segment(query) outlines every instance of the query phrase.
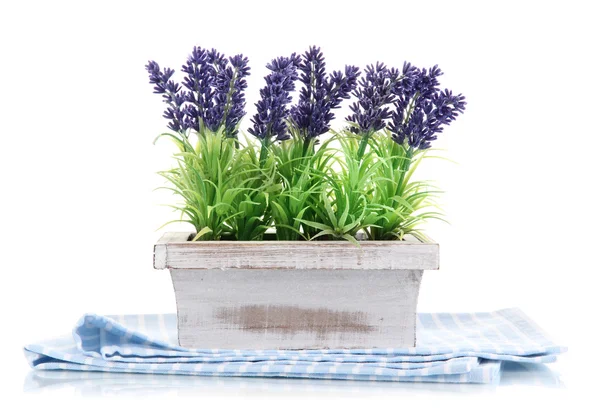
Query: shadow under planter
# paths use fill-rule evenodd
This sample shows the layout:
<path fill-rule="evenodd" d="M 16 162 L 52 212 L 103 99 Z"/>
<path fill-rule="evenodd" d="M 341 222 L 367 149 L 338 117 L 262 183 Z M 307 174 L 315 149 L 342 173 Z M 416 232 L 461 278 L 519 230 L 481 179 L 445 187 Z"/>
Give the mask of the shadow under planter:
<path fill-rule="evenodd" d="M 178 336 L 180 345 L 187 348 L 256 349 L 322 349 L 410 347 L 415 345 L 416 307 L 423 270 L 439 268 L 439 251 L 437 243 L 413 241 L 362 241 L 359 247 L 344 241 L 255 241 L 250 242 L 222 241 L 189 241 L 190 233 L 166 233 L 154 247 L 154 268 L 170 270 L 176 297 L 178 320 Z"/>

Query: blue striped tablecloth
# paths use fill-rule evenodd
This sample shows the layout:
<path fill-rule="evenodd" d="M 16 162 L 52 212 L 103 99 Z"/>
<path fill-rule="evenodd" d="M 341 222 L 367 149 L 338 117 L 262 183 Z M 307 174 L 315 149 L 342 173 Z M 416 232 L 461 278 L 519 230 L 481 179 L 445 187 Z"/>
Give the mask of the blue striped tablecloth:
<path fill-rule="evenodd" d="M 502 362 L 547 363 L 555 361 L 556 355 L 567 350 L 553 343 L 539 327 L 518 309 L 507 309 L 489 313 L 419 313 L 417 324 L 417 346 L 413 348 L 315 350 L 276 350 L 186 349 L 177 345 L 176 314 L 103 316 L 92 314 L 84 315 L 75 326 L 73 334 L 25 346 L 26 359 L 35 370 L 67 370 L 220 376 L 286 377 L 360 380 L 466 383 L 498 383 L 501 374 Z"/>

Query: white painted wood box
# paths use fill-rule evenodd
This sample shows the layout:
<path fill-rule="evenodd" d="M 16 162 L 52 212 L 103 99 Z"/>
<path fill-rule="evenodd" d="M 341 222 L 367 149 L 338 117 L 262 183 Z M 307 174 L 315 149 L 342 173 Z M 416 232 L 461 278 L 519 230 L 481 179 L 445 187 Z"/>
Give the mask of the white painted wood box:
<path fill-rule="evenodd" d="M 413 241 L 362 241 L 359 247 L 344 241 L 245 241 L 208 241 L 190 242 L 190 233 L 166 233 L 154 247 L 154 268 L 170 270 L 176 297 L 179 345 L 190 348 L 265 349 L 304 349 L 381 348 L 414 346 L 416 339 L 416 307 L 423 271 L 439 269 L 439 249 L 437 243 Z"/>

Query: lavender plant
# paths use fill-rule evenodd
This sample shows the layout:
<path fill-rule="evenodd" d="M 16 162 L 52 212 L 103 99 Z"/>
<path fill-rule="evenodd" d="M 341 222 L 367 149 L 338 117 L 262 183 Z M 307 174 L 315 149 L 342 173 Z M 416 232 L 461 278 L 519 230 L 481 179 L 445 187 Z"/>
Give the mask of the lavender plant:
<path fill-rule="evenodd" d="M 262 179 L 259 169 L 251 159 L 255 154 L 253 146 L 240 146 L 237 138 L 239 123 L 244 114 L 244 91 L 247 86 L 245 78 L 249 75 L 248 59 L 240 55 L 228 58 L 214 50 L 209 51 L 196 46 L 181 69 L 184 74 L 183 87 L 172 79 L 175 70 L 168 68 L 161 70 L 157 62 L 151 61 L 145 66 L 155 93 L 161 94 L 167 106 L 163 116 L 170 120 L 168 126 L 172 132 L 162 133 L 159 137 L 169 137 L 179 149 L 175 155 L 176 167 L 159 173 L 171 184 L 166 188 L 182 198 L 182 203 L 172 206 L 182 214 L 181 220 L 191 223 L 197 231 L 195 239 L 215 240 L 230 237 L 253 239 L 260 237 L 267 227 L 262 223 L 265 201 L 253 201 L 265 187 L 256 183 Z M 268 224 L 268 218 L 263 219 Z"/>
<path fill-rule="evenodd" d="M 420 231 L 421 224 L 430 218 L 441 218 L 435 199 L 440 192 L 429 182 L 414 179 L 414 173 L 441 132 L 465 110 L 465 98 L 439 86 L 440 69 L 436 66 L 429 69 L 419 69 L 406 62 L 401 69 L 391 68 L 380 62 L 366 67 L 362 76 L 359 68 L 349 65 L 342 71 L 327 73 L 324 55 L 318 47 L 310 47 L 304 54 L 275 58 L 266 66 L 269 71 L 247 133 L 254 137 L 239 139 L 239 128 L 245 113 L 246 78 L 249 74 L 248 59 L 240 55 L 229 58 L 216 51 L 195 47 L 183 67 L 183 86 L 173 80 L 175 71 L 150 61 L 146 67 L 155 93 L 162 95 L 166 108 L 163 114 L 171 131 L 160 135 L 171 139 L 178 148 L 175 168 L 160 173 L 170 184 L 167 188 L 182 198 L 182 202 L 174 207 L 183 214 L 180 220 L 192 223 L 196 230 L 195 239 L 227 239 L 250 240 L 262 239 L 266 230 L 273 229 L 278 240 L 315 239 L 343 239 L 357 243 L 356 237 L 362 231 L 369 240 L 402 239 L 408 234 L 424 239 Z M 352 98 L 347 128 L 337 131 L 330 128 L 342 101 Z M 293 94 L 299 88 L 297 103 L 292 106 Z"/>
<path fill-rule="evenodd" d="M 341 102 L 349 97 L 356 84 L 359 71 L 357 67 L 347 66 L 343 73 L 337 70 L 327 75 L 325 61 L 320 48 L 311 47 L 301 56 L 294 54 L 289 58 L 279 58 L 266 67 L 273 72 L 265 78 L 268 86 L 261 91 L 261 99 L 257 104 L 258 113 L 253 119 L 254 127 L 248 131 L 261 140 L 261 162 L 269 155 L 276 163 L 281 193 L 271 196 L 270 206 L 278 237 L 284 239 L 309 238 L 318 232 L 302 221 L 316 219 L 318 208 L 324 206 L 323 195 L 325 177 L 330 171 L 333 156 L 326 141 L 316 146 L 320 135 L 327 133 L 331 122 L 335 117 L 333 111 L 341 106 Z M 301 84 L 298 102 L 289 109 L 288 105 L 292 99 L 289 93 L 294 90 L 294 80 Z M 273 136 L 279 143 L 273 144 Z"/>
<path fill-rule="evenodd" d="M 381 216 L 377 223 L 377 228 L 371 228 L 367 231 L 372 239 L 401 239 L 406 233 L 420 237 L 418 228 L 425 220 L 433 218 L 442 219 L 442 215 L 437 209 L 435 198 L 440 192 L 433 184 L 423 181 L 413 181 L 412 176 L 433 142 L 443 130 L 443 126 L 451 123 L 464 111 L 466 104 L 464 96 L 460 95 L 453 96 L 450 90 L 439 91 L 439 81 L 442 71 L 436 66 L 429 69 L 416 70 L 405 64 L 403 71 L 409 73 L 405 82 L 393 89 L 393 108 L 387 130 L 371 141 L 371 147 L 381 162 L 379 177 L 375 178 L 375 186 L 373 201 L 379 205 Z"/>

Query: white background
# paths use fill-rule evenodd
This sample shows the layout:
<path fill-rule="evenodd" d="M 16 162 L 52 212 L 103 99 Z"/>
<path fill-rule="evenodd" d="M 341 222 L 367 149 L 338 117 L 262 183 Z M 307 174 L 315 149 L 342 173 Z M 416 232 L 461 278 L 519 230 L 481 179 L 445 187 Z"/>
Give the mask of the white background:
<path fill-rule="evenodd" d="M 322 46 L 330 70 L 380 61 L 399 67 L 405 59 L 419 66 L 439 65 L 445 73 L 441 84 L 467 96 L 467 112 L 443 134 L 438 144 L 457 165 L 435 160 L 424 170 L 447 191 L 443 203 L 452 225 L 431 224 L 427 232 L 441 244 L 441 270 L 425 274 L 419 305 L 419 311 L 488 311 L 518 305 L 570 351 L 551 367 L 563 384 L 558 388 L 520 384 L 500 388 L 354 385 L 238 382 L 233 381 L 196 383 L 184 388 L 138 389 L 139 393 L 153 395 L 139 403 L 159 406 L 175 395 L 198 400 L 219 398 L 246 404 L 304 404 L 319 399 L 345 398 L 349 407 L 369 401 L 418 404 L 505 405 L 510 403 L 559 405 L 585 397 L 592 388 L 592 367 L 598 357 L 587 358 L 588 348 L 597 347 L 598 269 L 598 131 L 598 13 L 593 2 L 404 2 L 332 2 L 304 0 L 300 2 L 72 2 L 3 2 L 0 8 L 0 196 L 1 322 L 0 386 L 2 398 L 22 397 L 21 406 L 59 402 L 66 406 L 82 403 L 82 395 L 126 395 L 112 398 L 110 404 L 130 404 L 135 392 L 101 383 L 89 387 L 61 383 L 39 390 L 26 378 L 29 371 L 21 351 L 24 344 L 69 331 L 80 315 L 86 312 L 109 314 L 174 312 L 175 304 L 168 272 L 152 270 L 152 245 L 163 232 L 155 229 L 174 215 L 159 203 L 169 203 L 170 195 L 151 191 L 163 182 L 154 172 L 169 167 L 172 148 L 166 141 L 153 147 L 152 139 L 165 128 L 160 97 L 153 95 L 143 66 L 151 59 L 178 69 L 194 46 L 215 47 L 227 54 L 245 53 L 251 60 L 253 74 L 249 83 L 247 109 L 252 115 L 267 63 L 272 57 L 303 51 L 313 44 Z M 93 405 L 98 402 L 91 397 L 83 402 Z"/>

